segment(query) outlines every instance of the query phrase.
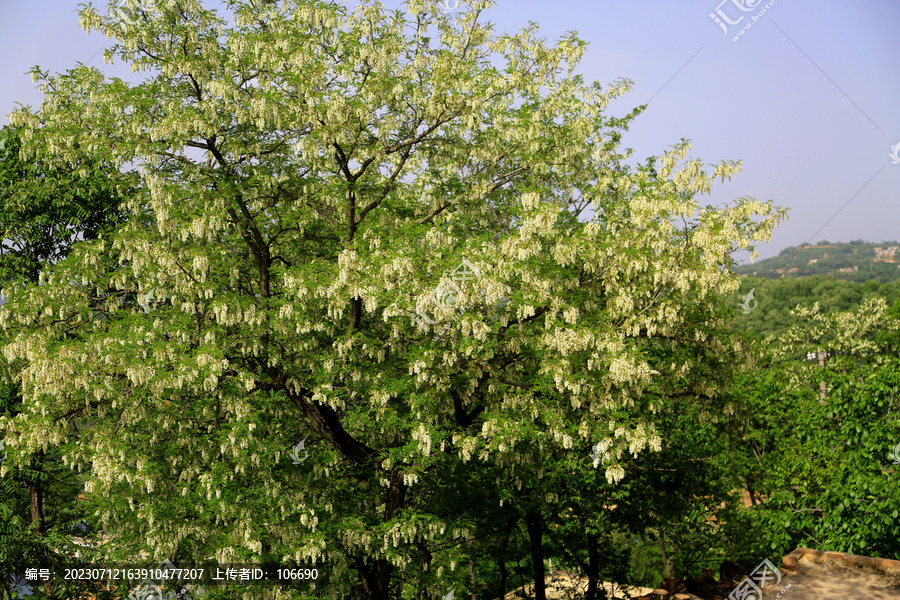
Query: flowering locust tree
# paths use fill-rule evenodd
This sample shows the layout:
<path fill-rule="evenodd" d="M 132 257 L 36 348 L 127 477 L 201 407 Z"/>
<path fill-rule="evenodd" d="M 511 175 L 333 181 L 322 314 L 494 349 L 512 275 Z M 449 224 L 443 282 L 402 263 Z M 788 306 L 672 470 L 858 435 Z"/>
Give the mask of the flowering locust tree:
<path fill-rule="evenodd" d="M 697 204 L 715 178 L 730 178 L 740 167 L 730 161 L 706 170 L 683 141 L 640 168 L 626 168 L 617 141 L 638 110 L 619 120 L 602 114 L 607 103 L 630 89 L 626 79 L 603 90 L 572 75 L 586 45 L 572 33 L 550 47 L 530 29 L 500 37 L 479 20 L 491 1 L 445 17 L 433 3 L 410 0 L 403 15 L 367 1 L 352 9 L 325 1 L 225 1 L 226 14 L 208 10 L 195 0 L 121 0 L 104 11 L 83 7 L 81 25 L 118 40 L 106 57 L 128 61 L 148 78 L 135 86 L 83 66 L 54 77 L 35 71 L 47 96 L 39 114 L 23 109 L 11 115 L 27 147 L 45 147 L 64 163 L 76 147 L 139 174 L 139 191 L 128 196 L 129 221 L 112 234 L 79 244 L 68 258 L 42 274 L 42 285 L 8 290 L 9 302 L 0 309 L 5 355 L 17 369 L 25 401 L 20 415 L 2 421 L 11 470 L 43 448 L 65 444 L 69 463 L 88 472 L 86 491 L 104 535 L 101 559 L 121 562 L 147 552 L 159 559 L 235 562 L 289 561 L 320 566 L 314 594 L 384 598 L 424 576 L 422 555 L 450 557 L 471 536 L 463 521 L 450 520 L 439 496 L 419 491 L 453 487 L 457 466 L 507 474 L 503 485 L 521 486 L 545 453 L 572 452 L 613 482 L 622 478 L 624 456 L 665 443 L 646 417 L 667 403 L 692 399 L 718 412 L 717 387 L 733 350 L 717 301 L 737 287 L 729 253 L 767 239 L 784 211 L 747 198 L 719 208 Z"/>

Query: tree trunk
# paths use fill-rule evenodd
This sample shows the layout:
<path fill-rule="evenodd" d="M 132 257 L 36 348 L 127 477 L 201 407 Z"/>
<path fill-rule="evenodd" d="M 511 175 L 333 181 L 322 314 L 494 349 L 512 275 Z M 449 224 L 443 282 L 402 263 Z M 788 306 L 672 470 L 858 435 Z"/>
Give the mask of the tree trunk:
<path fill-rule="evenodd" d="M 659 537 L 659 543 L 662 555 L 663 571 L 663 577 L 672 577 L 674 573 L 674 566 L 667 555 L 666 546 L 664 535 L 661 529 L 658 531 Z"/>
<path fill-rule="evenodd" d="M 478 600 L 477 576 L 476 575 L 474 555 L 475 553 L 475 543 L 474 538 L 470 533 L 468 543 L 470 550 L 470 577 L 472 589 L 471 594 L 471 600 Z"/>
<path fill-rule="evenodd" d="M 746 486 L 751 503 L 752 506 L 756 506 L 758 503 L 756 494 L 755 489 L 755 485 L 751 482 L 749 478 L 745 478 Z"/>
<path fill-rule="evenodd" d="M 33 483 L 27 484 L 30 498 L 30 521 L 34 528 L 35 533 L 42 537 L 46 535 L 46 527 L 44 503 L 44 492 L 43 485 L 39 476 L 35 476 Z M 42 469 L 44 456 L 43 451 L 39 451 L 37 455 L 37 459 L 33 469 L 37 473 L 43 473 Z M 48 596 L 52 594 L 52 584 L 48 581 L 43 583 L 44 591 Z"/>
<path fill-rule="evenodd" d="M 44 517 L 43 496 L 42 485 L 38 482 L 28 484 L 28 488 L 30 493 L 30 520 L 37 533 L 42 536 L 46 533 Z"/>
<path fill-rule="evenodd" d="M 505 596 L 507 583 L 508 575 L 504 558 L 501 552 L 498 555 L 498 567 L 500 578 L 500 597 Z"/>
<path fill-rule="evenodd" d="M 431 568 L 432 555 L 424 540 L 421 539 L 417 541 L 417 545 L 423 557 L 423 571 L 427 573 Z M 427 590 L 424 582 L 420 582 L 416 596 L 416 600 L 426 600 L 431 597 L 427 594 Z"/>
<path fill-rule="evenodd" d="M 499 576 L 500 574 L 500 583 L 499 596 L 502 597 L 507 593 L 507 583 L 509 574 L 507 570 L 505 559 L 509 551 L 509 545 L 511 536 L 517 524 L 517 518 L 513 516 L 509 516 L 507 522 L 507 526 L 505 530 L 502 546 L 497 553 Z"/>
<path fill-rule="evenodd" d="M 532 559 L 534 583 L 534 594 L 535 600 L 546 600 L 544 561 L 542 541 L 542 520 L 540 514 L 535 512 L 526 515 L 525 521 L 530 541 Z"/>
<path fill-rule="evenodd" d="M 390 600 L 389 595 L 390 581 L 394 566 L 384 559 L 377 559 L 366 565 L 361 558 L 357 557 L 355 560 L 357 570 L 361 578 L 360 587 L 362 600 Z"/>
<path fill-rule="evenodd" d="M 367 564 L 363 562 L 362 558 L 358 557 L 354 561 L 361 580 L 359 585 L 362 600 L 390 600 L 391 579 L 393 572 L 393 566 L 389 561 L 382 559 L 377 559 Z M 384 523 L 392 520 L 400 509 L 404 507 L 406 487 L 403 481 L 403 474 L 398 470 L 390 470 L 390 486 L 387 493 L 387 500 L 385 508 Z"/>
<path fill-rule="evenodd" d="M 588 567 L 587 571 L 588 583 L 588 587 L 585 596 L 585 600 L 596 600 L 598 586 L 599 584 L 599 563 L 598 536 L 595 534 L 587 533 Z"/>
<path fill-rule="evenodd" d="M 35 473 L 33 480 L 27 484 L 30 498 L 30 521 L 37 533 L 41 536 L 46 535 L 46 526 L 44 517 L 45 513 L 44 508 L 44 492 L 43 487 L 39 473 L 42 473 L 43 469 L 44 456 L 43 451 L 38 451 L 32 469 Z"/>

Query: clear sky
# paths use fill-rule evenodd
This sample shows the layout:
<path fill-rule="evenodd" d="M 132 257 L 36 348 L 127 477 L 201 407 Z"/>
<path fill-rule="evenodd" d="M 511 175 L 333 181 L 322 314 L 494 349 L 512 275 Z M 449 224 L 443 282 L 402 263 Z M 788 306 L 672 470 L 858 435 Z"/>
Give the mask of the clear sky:
<path fill-rule="evenodd" d="M 542 35 L 552 42 L 573 29 L 590 45 L 578 70 L 586 80 L 607 83 L 624 76 L 636 82 L 634 91 L 608 108 L 613 114 L 623 115 L 636 105 L 649 105 L 622 140 L 640 160 L 655 155 L 684 137 L 693 141 L 692 156 L 711 163 L 721 160 L 743 160 L 743 174 L 714 188 L 708 202 L 716 205 L 744 195 L 790 207 L 790 220 L 776 230 L 771 243 L 759 248 L 761 257 L 774 256 L 783 249 L 809 241 L 900 240 L 900 164 L 893 164 L 889 153 L 900 141 L 900 0 L 839 1 L 835 0 L 640 0 L 501 0 L 484 17 L 495 25 L 495 32 L 516 32 L 532 21 L 540 24 Z M 100 51 L 112 42 L 96 32 L 88 36 L 78 25 L 75 0 L 0 1 L 0 35 L 5 50 L 0 61 L 0 125 L 17 102 L 39 108 L 41 97 L 26 72 L 34 65 L 59 73 L 81 61 L 127 79 L 133 77 L 123 65 L 105 66 Z M 434 0 L 458 11 L 465 10 L 465 0 Z M 385 0 L 386 8 L 400 8 L 403 0 Z M 731 41 L 746 24 L 751 24 L 736 41 Z"/>

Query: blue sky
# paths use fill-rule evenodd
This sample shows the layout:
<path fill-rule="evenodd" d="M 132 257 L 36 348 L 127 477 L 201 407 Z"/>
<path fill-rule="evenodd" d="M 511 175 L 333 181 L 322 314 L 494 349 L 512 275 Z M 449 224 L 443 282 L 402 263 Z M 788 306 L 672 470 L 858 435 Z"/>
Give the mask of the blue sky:
<path fill-rule="evenodd" d="M 773 256 L 785 248 L 809 241 L 900 240 L 900 164 L 892 164 L 891 149 L 900 142 L 900 61 L 898 57 L 900 1 L 872 0 L 860 4 L 830 0 L 693 0 L 689 2 L 608 0 L 502 0 L 483 17 L 495 25 L 495 32 L 516 32 L 532 21 L 540 23 L 542 35 L 552 41 L 573 30 L 590 45 L 578 70 L 586 81 L 610 82 L 623 76 L 635 81 L 635 91 L 608 107 L 611 113 L 624 116 L 634 105 L 649 104 L 622 141 L 640 160 L 658 153 L 685 137 L 693 141 L 691 156 L 712 163 L 722 160 L 743 160 L 743 172 L 731 181 L 718 184 L 706 201 L 714 206 L 745 195 L 791 208 L 790 219 L 774 232 L 771 243 L 759 247 L 761 257 Z M 96 32 L 88 36 L 78 25 L 76 1 L 62 0 L 17 3 L 0 0 L 0 35 L 6 49 L 0 62 L 0 125 L 18 102 L 38 107 L 42 98 L 26 73 L 34 64 L 55 73 L 84 62 L 126 79 L 133 77 L 124 65 L 105 66 L 99 51 L 111 43 Z M 463 0 L 437 0 L 461 12 L 467 6 Z M 400 8 L 403 0 L 386 0 L 387 8 Z M 735 42 L 731 38 L 762 12 Z M 726 23 L 727 33 L 709 15 Z"/>

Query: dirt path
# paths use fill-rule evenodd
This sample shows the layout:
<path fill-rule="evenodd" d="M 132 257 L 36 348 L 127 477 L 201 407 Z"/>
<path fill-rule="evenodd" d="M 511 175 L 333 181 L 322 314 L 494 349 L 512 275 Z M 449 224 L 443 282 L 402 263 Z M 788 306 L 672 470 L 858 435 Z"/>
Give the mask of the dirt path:
<path fill-rule="evenodd" d="M 841 563 L 815 564 L 811 562 L 802 561 L 795 572 L 785 571 L 780 584 L 767 586 L 761 600 L 900 600 L 900 575 L 854 567 Z"/>

